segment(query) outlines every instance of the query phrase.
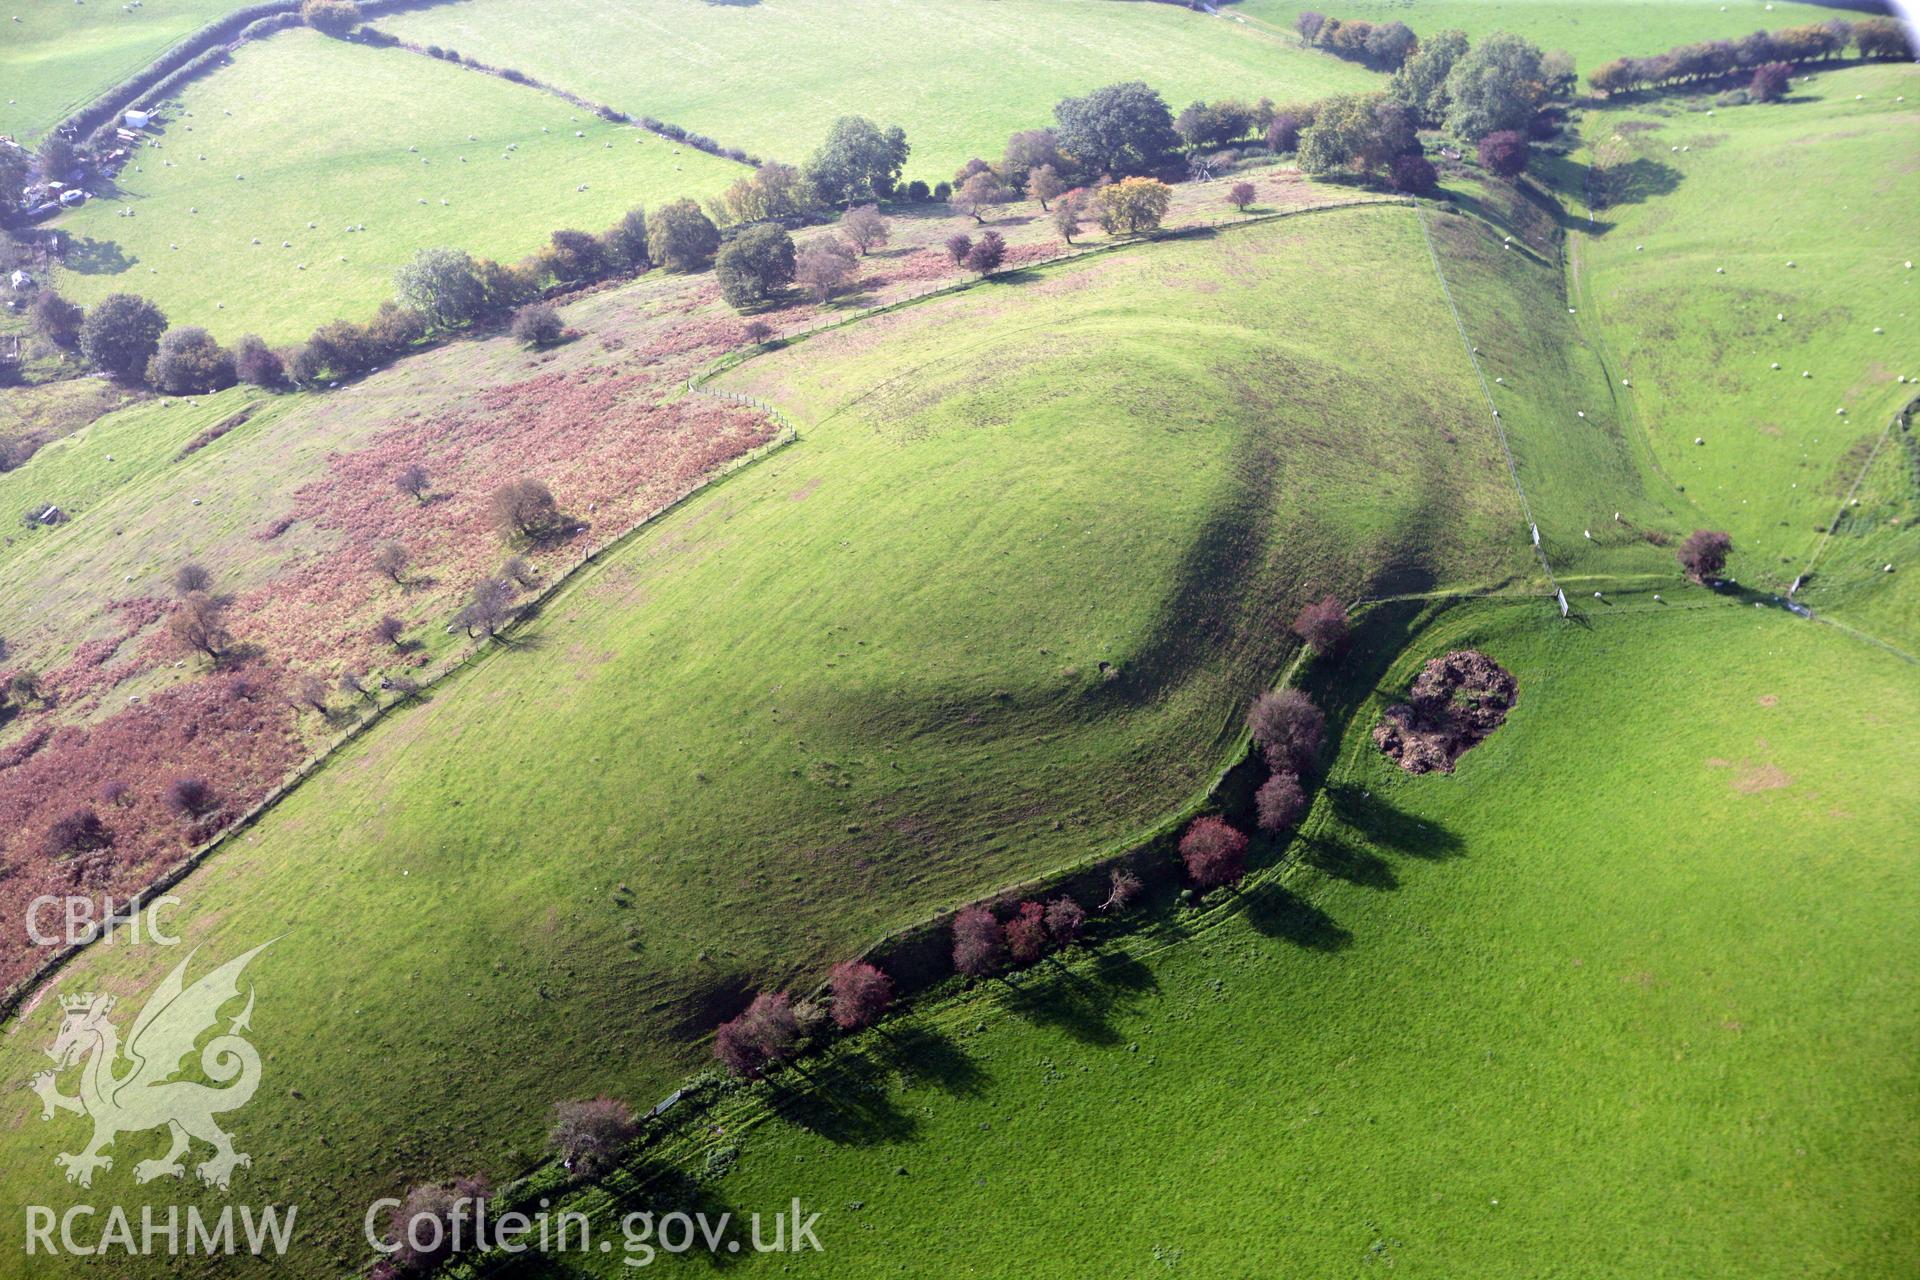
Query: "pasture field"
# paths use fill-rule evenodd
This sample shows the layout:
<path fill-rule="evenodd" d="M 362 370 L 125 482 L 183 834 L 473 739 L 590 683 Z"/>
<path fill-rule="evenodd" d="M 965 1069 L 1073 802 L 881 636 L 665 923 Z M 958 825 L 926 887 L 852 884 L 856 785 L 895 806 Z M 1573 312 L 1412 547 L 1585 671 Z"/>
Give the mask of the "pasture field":
<path fill-rule="evenodd" d="M 1266 28 L 1289 31 L 1301 11 L 1313 9 L 1344 20 L 1357 19 L 1375 23 L 1404 22 L 1422 37 L 1444 29 L 1460 29 L 1474 39 L 1500 30 L 1523 35 L 1547 50 L 1562 49 L 1572 54 L 1582 75 L 1594 67 L 1622 56 L 1651 56 L 1683 43 L 1741 36 L 1760 29 L 1770 30 L 1860 16 L 1837 6 L 1779 0 L 1569 0 L 1352 0 L 1340 4 L 1306 3 L 1301 0 L 1240 0 L 1222 9 Z"/>
<path fill-rule="evenodd" d="M 1087 952 L 893 1020 L 711 1117 L 732 1172 L 701 1187 L 705 1210 L 771 1213 L 795 1196 L 820 1213 L 821 1254 L 751 1261 L 813 1275 L 1194 1275 L 1584 1277 L 1901 1277 L 1920 1243 L 1909 1205 L 1920 1165 L 1911 1053 L 1920 1018 L 1909 995 L 1920 973 L 1914 790 L 1887 785 L 1886 762 L 1916 749 L 1920 691 L 1908 665 L 1817 623 L 1710 601 L 1697 591 L 1665 608 L 1644 594 L 1566 625 L 1538 603 L 1458 607 L 1405 642 L 1404 619 L 1378 617 L 1328 700 L 1357 712 L 1339 737 L 1338 762 L 1284 865 L 1258 868 L 1243 890 Z M 1519 678 L 1517 709 L 1452 775 L 1407 776 L 1372 747 L 1366 731 L 1427 657 L 1467 645 L 1491 654 Z M 613 1258 L 567 1255 L 554 1274 L 622 1274 Z M 660 1204 L 643 1188 L 623 1208 Z"/>
<path fill-rule="evenodd" d="M 905 176 L 934 183 L 977 153 L 995 159 L 1011 131 L 1050 125 L 1057 100 L 1116 81 L 1145 80 L 1177 110 L 1195 97 L 1298 100 L 1375 86 L 1382 78 L 1358 66 L 1303 51 L 1293 42 L 1242 24 L 1170 6 L 1090 0 L 1004 0 L 988 6 L 953 0 L 908 4 L 893 0 L 771 0 L 749 5 L 670 0 L 640 8 L 610 0 L 472 0 L 456 6 L 397 15 L 376 24 L 405 38 L 454 48 L 493 64 L 512 67 L 632 114 L 654 116 L 768 158 L 799 164 L 811 154 L 836 116 L 856 114 L 903 127 L 914 149 Z"/>
<path fill-rule="evenodd" d="M 317 1244 L 302 1246 L 303 1272 L 359 1255 L 356 1207 L 431 1170 L 514 1171 L 537 1154 L 550 1102 L 579 1092 L 662 1093 L 705 1054 L 701 1039 L 751 985 L 802 980 L 879 933 L 1001 883 L 1129 842 L 1197 799 L 1242 743 L 1241 710 L 1293 652 L 1284 628 L 1298 602 L 1316 592 L 1525 579 L 1508 489 L 1409 210 L 1342 210 L 1104 255 L 898 311 L 743 365 L 724 386 L 781 388 L 802 440 L 708 491 L 584 574 L 508 645 L 341 754 L 184 885 L 187 938 L 209 952 L 279 937 L 259 963 L 259 1035 L 275 1079 L 251 1108 L 258 1195 L 301 1198 Z M 23 1093 L 0 1116 L 7 1199 L 70 1198 Z M 134 992 L 168 956 L 107 950 L 84 956 L 60 983 Z M 0 1049 L 0 1076 L 27 1073 L 58 1006 L 18 1018 Z"/>
<path fill-rule="evenodd" d="M 85 4 L 51 0 L 16 0 L 0 28 L 0 130 L 24 140 L 37 139 L 62 118 L 143 67 L 190 33 L 242 6 L 243 0 L 144 0 L 136 9 L 102 0 Z"/>
<path fill-rule="evenodd" d="M 120 290 L 137 292 L 157 302 L 174 323 L 204 324 L 225 342 L 254 331 L 271 341 L 293 341 L 334 318 L 364 319 L 393 292 L 392 274 L 420 248 L 446 244 L 509 262 L 543 245 L 552 230 L 570 226 L 598 232 L 634 205 L 712 194 L 748 170 L 631 127 L 615 126 L 544 93 L 398 49 L 375 49 L 296 29 L 242 46 L 230 65 L 187 86 L 157 149 L 143 149 L 119 177 L 119 195 L 95 201 L 53 223 L 75 240 L 55 286 L 83 304 Z M 288 85 L 317 85 L 313 93 L 288 93 Z"/>
<path fill-rule="evenodd" d="M 1920 271 L 1905 265 L 1920 258 L 1913 208 L 1920 191 L 1913 164 L 1913 139 L 1920 126 L 1920 72 L 1909 66 L 1874 66 L 1822 72 L 1799 82 L 1785 104 L 1706 110 L 1677 100 L 1630 103 L 1589 112 L 1581 126 L 1586 149 L 1555 176 L 1577 211 L 1595 148 L 1610 148 L 1631 177 L 1626 200 L 1598 212 L 1592 232 L 1576 217 L 1572 237 L 1582 328 L 1599 340 L 1622 403 L 1638 421 L 1666 474 L 1736 541 L 1735 576 L 1757 588 L 1782 592 L 1802 570 L 1892 416 L 1915 395 L 1920 377 Z M 1898 629 L 1892 638 L 1911 650 L 1916 642 L 1911 574 L 1880 574 L 1889 557 L 1851 536 L 1835 538 L 1801 597 L 1822 609 L 1830 586 L 1843 592 L 1842 614 L 1862 607 Z M 1912 485 L 1869 488 L 1855 514 L 1856 533 L 1872 520 L 1910 525 L 1916 514 Z M 1886 608 L 1865 602 L 1887 593 Z"/>

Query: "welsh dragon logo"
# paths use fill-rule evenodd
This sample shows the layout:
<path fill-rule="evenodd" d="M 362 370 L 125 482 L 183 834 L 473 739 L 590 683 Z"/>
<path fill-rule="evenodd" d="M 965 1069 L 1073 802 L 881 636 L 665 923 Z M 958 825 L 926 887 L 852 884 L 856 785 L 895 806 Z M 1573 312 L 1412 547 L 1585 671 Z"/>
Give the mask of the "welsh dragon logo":
<path fill-rule="evenodd" d="M 249 986 L 245 1008 L 199 1050 L 199 1070 L 218 1087 L 175 1078 L 203 1032 L 218 1027 L 220 1010 L 238 996 L 241 971 L 269 942 L 251 950 L 186 986 L 185 975 L 192 953 L 171 971 L 134 1019 L 124 1048 L 108 1015 L 114 1004 L 113 996 L 91 994 L 61 998 L 64 1018 L 48 1054 L 57 1065 L 36 1075 L 30 1084 L 43 1103 L 43 1119 L 51 1120 L 59 1109 L 85 1115 L 95 1123 L 92 1139 L 79 1153 L 59 1153 L 54 1161 L 65 1168 L 67 1180 L 88 1188 L 97 1169 L 112 1169 L 112 1158 L 102 1153 L 119 1135 L 164 1126 L 171 1131 L 171 1148 L 163 1158 L 139 1161 L 133 1173 L 141 1184 L 162 1176 L 183 1177 L 183 1159 L 194 1139 L 213 1146 L 214 1154 L 195 1169 L 203 1182 L 226 1190 L 234 1169 L 252 1163 L 213 1118 L 247 1104 L 260 1084 L 259 1052 L 240 1034 L 248 1030 L 255 1000 Z M 77 1097 L 59 1092 L 58 1074 L 82 1063 Z"/>

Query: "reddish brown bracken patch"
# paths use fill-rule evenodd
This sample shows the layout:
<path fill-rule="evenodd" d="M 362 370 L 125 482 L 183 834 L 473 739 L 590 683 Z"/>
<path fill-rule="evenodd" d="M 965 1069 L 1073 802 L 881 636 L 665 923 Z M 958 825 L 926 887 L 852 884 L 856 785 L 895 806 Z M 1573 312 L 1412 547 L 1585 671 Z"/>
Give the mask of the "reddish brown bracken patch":
<path fill-rule="evenodd" d="M 1490 735 L 1503 722 L 1518 696 L 1515 678 L 1485 654 L 1463 649 L 1429 661 L 1412 685 L 1408 702 L 1387 708 L 1372 734 L 1375 744 L 1410 773 L 1451 772 L 1459 757 Z"/>

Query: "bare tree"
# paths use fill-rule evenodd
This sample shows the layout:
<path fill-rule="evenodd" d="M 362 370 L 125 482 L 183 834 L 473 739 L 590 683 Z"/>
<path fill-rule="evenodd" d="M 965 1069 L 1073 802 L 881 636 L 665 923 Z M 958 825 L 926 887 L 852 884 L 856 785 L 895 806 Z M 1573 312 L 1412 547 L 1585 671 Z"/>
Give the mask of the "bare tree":
<path fill-rule="evenodd" d="M 874 204 L 866 204 L 850 209 L 840 219 L 841 232 L 863 257 L 873 248 L 886 244 L 889 236 L 889 223 Z"/>
<path fill-rule="evenodd" d="M 233 642 L 224 624 L 225 605 L 204 591 L 195 591 L 188 594 L 169 617 L 168 629 L 176 641 L 218 662 Z"/>
<path fill-rule="evenodd" d="M 507 558 L 502 567 L 500 576 L 516 583 L 523 588 L 531 588 L 536 584 L 538 577 L 538 569 L 523 556 L 515 555 Z"/>
<path fill-rule="evenodd" d="M 1143 887 L 1138 877 L 1126 869 L 1115 869 L 1111 872 L 1109 896 L 1098 906 L 1101 911 L 1109 910 L 1123 911 L 1137 898 Z"/>
<path fill-rule="evenodd" d="M 796 262 L 795 281 L 815 303 L 826 302 L 852 274 L 855 266 L 853 255 L 843 243 L 829 240 L 814 242 L 801 251 Z"/>
<path fill-rule="evenodd" d="M 376 638 L 399 649 L 404 648 L 405 623 L 391 614 L 382 617 L 374 626 L 373 633 Z"/>
<path fill-rule="evenodd" d="M 511 584 L 503 578 L 488 578 L 476 583 L 467 603 L 454 619 L 455 624 L 464 627 L 470 639 L 494 635 L 510 616 L 513 591 Z"/>
<path fill-rule="evenodd" d="M 207 569 L 195 562 L 189 562 L 180 566 L 176 571 L 173 578 L 173 584 L 176 595 L 184 597 L 195 592 L 205 592 L 210 590 L 212 583 L 212 576 Z"/>
<path fill-rule="evenodd" d="M 324 717 L 330 713 L 328 699 L 329 691 L 326 682 L 315 675 L 306 675 L 299 681 L 295 699 L 296 705 L 305 705 Z"/>
<path fill-rule="evenodd" d="M 397 585 L 405 587 L 404 575 L 410 563 L 410 554 L 400 542 L 388 540 L 375 545 L 372 555 L 371 564 L 375 571 L 392 580 Z"/>
<path fill-rule="evenodd" d="M 1026 186 L 1026 195 L 1040 204 L 1043 211 L 1048 209 L 1048 202 L 1066 190 L 1066 184 L 1052 164 L 1043 164 L 1029 171 Z"/>
<path fill-rule="evenodd" d="M 549 1136 L 549 1144 L 569 1172 L 582 1177 L 594 1177 L 612 1167 L 621 1150 L 632 1140 L 638 1128 L 633 1109 L 626 1103 L 604 1096 L 590 1100 L 557 1103 L 555 1122 Z"/>
<path fill-rule="evenodd" d="M 411 496 L 423 503 L 430 481 L 429 475 L 424 465 L 413 463 L 402 467 L 395 477 L 395 485 L 398 491 Z"/>

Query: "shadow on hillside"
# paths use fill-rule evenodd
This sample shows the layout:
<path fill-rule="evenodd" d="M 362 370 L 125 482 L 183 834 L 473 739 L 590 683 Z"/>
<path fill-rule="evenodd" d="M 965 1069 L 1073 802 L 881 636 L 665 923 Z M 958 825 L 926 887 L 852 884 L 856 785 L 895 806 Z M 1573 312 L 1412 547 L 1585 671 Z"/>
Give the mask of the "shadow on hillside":
<path fill-rule="evenodd" d="M 1373 842 L 1400 853 L 1435 860 L 1463 855 L 1465 843 L 1455 834 L 1435 822 L 1406 812 L 1353 784 L 1332 784 L 1325 789 L 1341 821 Z"/>
<path fill-rule="evenodd" d="M 770 1083 L 769 1108 L 783 1120 L 837 1145 L 862 1146 L 910 1141 L 918 1131 L 918 1119 L 898 1106 L 890 1087 L 890 1073 L 884 1064 L 865 1054 L 847 1052 L 821 1063 L 795 1062 Z"/>
<path fill-rule="evenodd" d="M 910 1087 L 925 1082 L 950 1095 L 958 1097 L 978 1097 L 985 1093 L 991 1077 L 979 1067 L 957 1042 L 942 1032 L 925 1026 L 909 1026 L 899 1031 L 882 1027 L 878 1045 L 870 1050 Z"/>
<path fill-rule="evenodd" d="M 1399 880 L 1388 863 L 1372 851 L 1335 837 L 1319 835 L 1300 840 L 1299 855 L 1301 861 L 1326 875 L 1341 879 L 1360 887 L 1386 891 L 1398 888 Z"/>
<path fill-rule="evenodd" d="M 99 240 L 85 236 L 72 236 L 59 260 L 65 269 L 84 275 L 115 275 L 128 271 L 140 260 L 136 257 L 129 257 L 117 242 Z"/>
<path fill-rule="evenodd" d="M 1346 949 L 1353 941 L 1353 934 L 1320 909 L 1277 884 L 1263 883 L 1242 894 L 1245 917 L 1250 925 L 1263 936 L 1280 939 L 1308 949 L 1332 953 Z"/>
<path fill-rule="evenodd" d="M 741 1221 L 737 1207 L 717 1193 L 715 1176 L 702 1177 L 662 1160 L 647 1159 L 633 1161 L 599 1185 L 610 1199 L 604 1211 L 595 1209 L 596 1236 L 604 1237 L 630 1214 L 647 1213 L 656 1221 L 670 1214 L 703 1215 L 709 1223 Z M 535 1248 L 521 1253 L 490 1253 L 483 1273 L 489 1280 L 570 1277 L 588 1274 L 567 1259 L 573 1256 L 563 1250 L 548 1255 Z M 694 1247 L 687 1256 L 723 1268 L 738 1260 L 723 1247 L 715 1251 Z M 577 1226 L 568 1239 L 578 1242 L 581 1238 Z M 613 1234 L 614 1248 L 620 1248 L 618 1233 Z M 489 1213 L 499 1211 L 489 1201 Z M 564 1228 L 555 1222 L 556 1234 Z"/>
<path fill-rule="evenodd" d="M 1059 1028 L 1086 1044 L 1112 1046 L 1122 1041 L 1112 1024 L 1115 1015 L 1137 1013 L 1143 998 L 1159 989 L 1151 971 L 1135 957 L 1113 951 L 1097 956 L 1090 976 L 1083 975 L 1055 961 L 1029 970 L 1008 981 L 1003 1002 L 1012 1012 L 1036 1024 Z"/>
<path fill-rule="evenodd" d="M 695 979 L 684 994 L 672 1001 L 667 1012 L 671 1037 L 680 1042 L 696 1041 L 712 1032 L 715 1027 L 743 1012 L 758 990 L 752 976 L 738 970 Z"/>

